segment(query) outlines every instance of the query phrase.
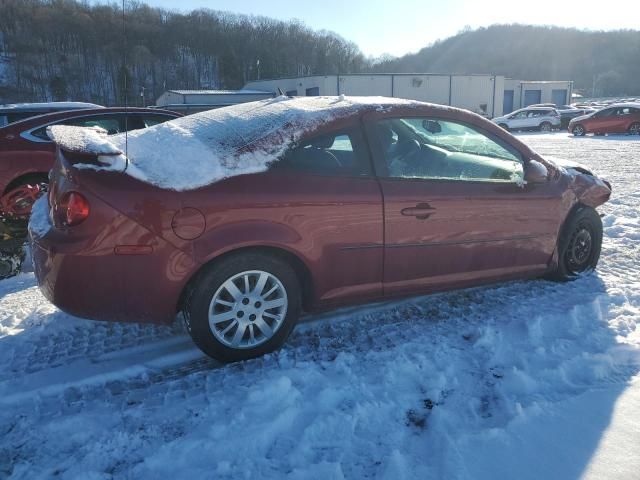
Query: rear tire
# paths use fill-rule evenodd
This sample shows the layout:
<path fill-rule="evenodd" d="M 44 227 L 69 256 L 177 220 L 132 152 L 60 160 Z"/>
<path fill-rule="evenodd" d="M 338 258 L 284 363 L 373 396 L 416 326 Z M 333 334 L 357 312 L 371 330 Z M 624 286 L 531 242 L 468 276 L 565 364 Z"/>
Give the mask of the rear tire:
<path fill-rule="evenodd" d="M 628 133 L 631 135 L 640 135 L 640 123 L 636 122 L 636 123 L 631 124 L 628 129 Z"/>
<path fill-rule="evenodd" d="M 583 136 L 586 134 L 586 130 L 585 129 L 582 125 L 578 124 L 573 127 L 572 132 L 574 136 Z"/>
<path fill-rule="evenodd" d="M 548 132 L 547 133 L 552 131 L 552 126 L 550 122 L 542 122 L 539 128 L 540 128 L 540 131 L 544 132 Z"/>
<path fill-rule="evenodd" d="M 551 280 L 562 281 L 568 281 L 573 280 L 586 273 L 590 272 L 596 268 L 600 256 L 603 232 L 602 222 L 596 210 L 590 207 L 579 207 L 570 214 L 562 228 L 558 241 L 558 265 L 548 276 Z"/>
<path fill-rule="evenodd" d="M 203 352 L 215 359 L 225 363 L 251 359 L 279 349 L 284 343 L 298 320 L 301 310 L 301 295 L 300 282 L 293 268 L 282 260 L 266 254 L 254 252 L 229 256 L 212 264 L 199 275 L 186 296 L 183 312 L 187 329 L 195 343 Z M 271 307 L 266 304 L 278 305 Z"/>

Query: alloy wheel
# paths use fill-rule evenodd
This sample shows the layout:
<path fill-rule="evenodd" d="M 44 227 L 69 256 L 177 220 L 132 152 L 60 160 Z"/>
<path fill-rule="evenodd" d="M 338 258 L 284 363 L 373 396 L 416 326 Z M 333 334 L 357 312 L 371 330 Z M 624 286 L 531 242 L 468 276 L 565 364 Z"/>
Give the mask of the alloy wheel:
<path fill-rule="evenodd" d="M 216 339 L 226 346 L 235 349 L 255 348 L 271 339 L 282 325 L 287 313 L 288 302 L 287 293 L 282 282 L 273 274 L 258 270 L 240 272 L 226 280 L 218 289 L 213 296 L 209 307 L 209 326 Z"/>
<path fill-rule="evenodd" d="M 640 123 L 633 123 L 629 128 L 629 134 L 634 135 L 639 135 L 640 133 Z"/>

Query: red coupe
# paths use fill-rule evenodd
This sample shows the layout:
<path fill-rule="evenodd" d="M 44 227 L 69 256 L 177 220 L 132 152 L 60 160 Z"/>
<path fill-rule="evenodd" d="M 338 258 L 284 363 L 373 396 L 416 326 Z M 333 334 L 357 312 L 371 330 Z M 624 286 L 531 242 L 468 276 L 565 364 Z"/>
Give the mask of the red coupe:
<path fill-rule="evenodd" d="M 37 201 L 30 225 L 36 275 L 42 292 L 59 308 L 77 316 L 100 320 L 170 323 L 181 310 L 192 338 L 204 352 L 224 362 L 251 358 L 280 348 L 302 312 L 515 279 L 546 276 L 562 280 L 574 278 L 596 267 L 602 240 L 602 223 L 595 209 L 609 199 L 611 186 L 580 165 L 558 165 L 544 159 L 503 129 L 466 110 L 380 97 L 281 97 L 192 115 L 130 134 L 126 145 L 122 136 L 104 137 L 95 132 L 64 127 L 51 130 L 60 147 L 48 197 Z"/>
<path fill-rule="evenodd" d="M 568 126 L 568 130 L 576 136 L 583 136 L 588 133 L 593 133 L 597 135 L 601 135 L 612 133 L 636 135 L 640 134 L 640 104 L 636 103 L 625 103 L 623 104 L 615 104 L 592 113 L 571 119 Z"/>

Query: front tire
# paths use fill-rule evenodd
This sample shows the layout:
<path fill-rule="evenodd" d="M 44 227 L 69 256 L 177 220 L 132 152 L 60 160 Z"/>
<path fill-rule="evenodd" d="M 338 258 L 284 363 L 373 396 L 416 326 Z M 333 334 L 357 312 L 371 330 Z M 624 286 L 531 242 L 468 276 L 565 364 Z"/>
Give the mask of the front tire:
<path fill-rule="evenodd" d="M 570 281 L 595 269 L 600 256 L 603 232 L 602 222 L 596 210 L 590 207 L 580 207 L 570 214 L 565 222 L 558 239 L 558 264 L 553 272 L 549 276 L 552 280 L 561 281 Z"/>
<path fill-rule="evenodd" d="M 301 309 L 301 298 L 299 281 L 293 268 L 283 260 L 263 253 L 244 253 L 230 256 L 214 263 L 200 274 L 187 295 L 183 312 L 187 328 L 197 346 L 206 354 L 222 362 L 234 362 L 258 357 L 278 349 L 283 345 L 299 318 Z"/>
<path fill-rule="evenodd" d="M 504 123 L 500 123 L 499 126 L 500 127 L 505 130 L 508 131 L 510 131 L 510 129 L 508 125 Z"/>
<path fill-rule="evenodd" d="M 578 124 L 573 127 L 572 132 L 574 136 L 583 136 L 586 134 L 586 130 L 585 129 L 582 125 Z"/>
<path fill-rule="evenodd" d="M 628 133 L 631 135 L 640 135 L 640 123 L 636 123 L 638 122 L 631 124 L 628 129 Z"/>

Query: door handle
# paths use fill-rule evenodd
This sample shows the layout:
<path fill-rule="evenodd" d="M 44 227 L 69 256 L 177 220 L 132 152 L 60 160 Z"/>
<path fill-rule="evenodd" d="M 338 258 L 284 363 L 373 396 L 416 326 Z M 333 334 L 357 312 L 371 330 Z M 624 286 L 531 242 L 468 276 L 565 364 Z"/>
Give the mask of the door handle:
<path fill-rule="evenodd" d="M 408 207 L 401 210 L 401 214 L 405 216 L 413 216 L 420 220 L 424 220 L 429 218 L 433 214 L 436 209 L 431 207 L 429 203 L 420 203 L 413 207 Z"/>

